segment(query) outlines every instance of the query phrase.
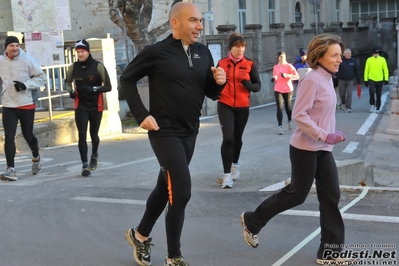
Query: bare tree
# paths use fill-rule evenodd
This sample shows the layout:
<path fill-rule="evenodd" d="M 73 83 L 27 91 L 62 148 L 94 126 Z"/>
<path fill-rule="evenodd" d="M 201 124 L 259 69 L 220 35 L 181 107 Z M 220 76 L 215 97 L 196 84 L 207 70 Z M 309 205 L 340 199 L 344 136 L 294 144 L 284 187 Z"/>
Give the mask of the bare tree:
<path fill-rule="evenodd" d="M 170 29 L 169 21 L 166 22 L 150 31 L 147 30 L 152 18 L 152 12 L 154 7 L 153 0 L 108 0 L 110 19 L 124 31 L 126 30 L 125 34 L 131 39 L 136 46 L 137 50 L 140 51 L 144 46 L 155 42 L 156 38 Z M 165 1 L 166 6 L 172 5 L 177 2 L 181 2 L 182 0 Z"/>

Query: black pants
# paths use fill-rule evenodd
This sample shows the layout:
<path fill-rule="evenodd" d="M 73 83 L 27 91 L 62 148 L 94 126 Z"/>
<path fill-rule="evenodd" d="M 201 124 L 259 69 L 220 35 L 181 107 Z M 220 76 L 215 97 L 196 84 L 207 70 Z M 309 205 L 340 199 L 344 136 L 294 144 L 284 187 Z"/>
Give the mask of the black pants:
<path fill-rule="evenodd" d="M 16 151 L 15 138 L 18 121 L 20 121 L 21 129 L 23 136 L 31 150 L 33 158 L 39 156 L 38 141 L 33 132 L 35 109 L 27 110 L 12 108 L 3 107 L 2 119 L 4 130 L 5 137 L 4 148 L 8 167 L 14 167 L 14 162 Z"/>
<path fill-rule="evenodd" d="M 340 190 L 338 180 L 338 174 L 335 161 L 331 152 L 323 151 L 307 151 L 298 149 L 290 145 L 290 157 L 292 170 L 291 179 L 291 183 L 262 202 L 253 213 L 246 217 L 247 225 L 250 232 L 257 234 L 267 223 L 271 218 L 280 213 L 303 203 L 307 196 L 312 185 L 314 178 L 316 181 L 317 195 L 319 203 L 321 234 L 321 243 L 318 252 L 318 257 L 321 257 L 322 253 L 327 245 L 330 250 L 332 245 L 339 247 L 333 250 L 340 250 L 344 241 L 344 225 L 338 205 L 340 197 Z"/>
<path fill-rule="evenodd" d="M 291 121 L 292 111 L 292 100 L 293 92 L 285 93 L 274 91 L 275 98 L 277 110 L 276 117 L 277 115 L 278 126 L 282 126 L 282 125 L 283 113 L 282 115 L 283 105 L 284 105 L 288 120 L 289 121 Z"/>
<path fill-rule="evenodd" d="M 185 137 L 160 137 L 150 139 L 151 145 L 161 167 L 158 177 L 156 185 L 149 197 L 146 204 L 146 209 L 137 230 L 142 235 L 148 237 L 152 230 L 155 223 L 164 210 L 167 204 L 165 216 L 165 222 L 168 251 L 168 257 L 171 258 L 181 256 L 180 241 L 185 215 L 185 208 L 191 197 L 191 178 L 189 170 L 189 165 L 194 151 L 196 138 L 197 134 Z"/>
<path fill-rule="evenodd" d="M 97 154 L 100 141 L 98 133 L 100 126 L 103 113 L 98 111 L 85 111 L 77 109 L 75 111 L 75 121 L 78 131 L 78 146 L 82 163 L 88 163 L 88 157 L 87 155 L 88 151 L 88 147 L 86 139 L 87 139 L 87 133 L 88 123 L 90 120 L 90 128 L 89 130 L 91 139 L 92 149 L 92 154 Z"/>
<path fill-rule="evenodd" d="M 375 106 L 377 110 L 380 110 L 381 104 L 381 97 L 383 85 L 383 81 L 376 81 L 370 80 L 368 81 L 369 85 L 369 93 L 370 97 L 369 101 L 370 105 L 374 105 Z"/>
<path fill-rule="evenodd" d="M 217 109 L 218 107 L 218 115 L 222 131 L 223 137 L 221 148 L 221 154 L 224 172 L 225 173 L 230 173 L 231 165 L 233 163 L 237 163 L 239 159 L 242 146 L 242 138 L 244 130 L 248 120 L 249 114 L 249 108 L 245 108 L 237 109 L 230 107 L 222 103 L 218 102 Z"/>

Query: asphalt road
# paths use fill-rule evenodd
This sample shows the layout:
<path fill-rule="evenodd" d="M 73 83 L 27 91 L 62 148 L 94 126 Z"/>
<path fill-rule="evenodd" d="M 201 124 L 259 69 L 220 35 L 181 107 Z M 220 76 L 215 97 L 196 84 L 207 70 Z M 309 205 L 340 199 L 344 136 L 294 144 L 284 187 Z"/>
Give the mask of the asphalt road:
<path fill-rule="evenodd" d="M 159 168 L 144 131 L 129 134 L 124 134 L 103 138 L 100 146 L 99 167 L 89 178 L 80 177 L 81 164 L 76 144 L 60 147 L 44 148 L 41 153 L 44 159 L 42 172 L 35 176 L 30 175 L 31 165 L 29 151 L 20 151 L 16 159 L 16 168 L 19 180 L 15 182 L 0 182 L 0 266 L 127 266 L 136 265 L 132 256 L 132 249 L 123 237 L 127 228 L 137 225 L 143 213 L 145 201 L 154 185 Z M 259 235 L 260 243 L 258 249 L 251 249 L 244 243 L 239 217 L 242 211 L 254 210 L 261 201 L 274 192 L 261 190 L 284 180 L 290 176 L 288 149 L 290 134 L 278 136 L 274 104 L 251 110 L 250 117 L 244 136 L 244 143 L 240 161 L 242 177 L 234 185 L 234 189 L 222 190 L 216 181 L 222 174 L 220 153 L 221 135 L 217 117 L 202 119 L 195 153 L 190 167 L 193 181 L 192 198 L 188 205 L 182 239 L 182 252 L 190 266 L 203 265 L 316 265 L 315 258 L 320 239 L 317 198 L 314 190 L 311 191 L 305 203 L 272 219 Z M 359 100 L 354 98 L 353 111 L 350 115 L 342 111 L 337 112 L 337 128 L 346 134 L 348 141 L 337 145 L 334 149 L 335 160 L 357 159 L 372 160 L 376 167 L 385 169 L 382 175 L 377 175 L 377 187 L 342 189 L 341 206 L 346 227 L 346 242 L 350 250 L 394 252 L 398 251 L 399 190 L 388 181 L 395 178 L 395 168 L 389 163 L 391 157 L 399 155 L 375 146 L 373 139 L 380 129 L 382 114 L 377 117 L 364 134 L 358 134 L 359 130 L 370 117 L 366 96 Z M 163 217 L 160 217 L 152 232 L 153 242 L 152 253 L 153 265 L 161 266 L 166 255 L 166 243 Z M 397 265 L 396 256 L 382 260 Z M 349 142 L 358 143 L 350 153 L 347 149 Z M 0 161 L 0 168 L 6 167 L 3 155 Z M 387 160 L 379 160 L 385 151 Z M 366 263 L 374 260 L 368 257 Z"/>

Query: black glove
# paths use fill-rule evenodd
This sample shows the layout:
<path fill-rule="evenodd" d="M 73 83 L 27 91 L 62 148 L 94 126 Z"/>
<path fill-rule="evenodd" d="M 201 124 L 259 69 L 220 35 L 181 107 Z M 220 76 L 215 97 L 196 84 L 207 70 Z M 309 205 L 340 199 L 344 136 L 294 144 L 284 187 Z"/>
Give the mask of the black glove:
<path fill-rule="evenodd" d="M 73 90 L 72 90 L 68 93 L 70 94 L 70 98 L 75 99 L 76 97 L 76 92 Z"/>
<path fill-rule="evenodd" d="M 14 86 L 15 88 L 18 92 L 21 91 L 26 90 L 26 87 L 24 83 L 17 81 L 12 81 L 14 82 Z"/>
<path fill-rule="evenodd" d="M 388 81 L 384 81 L 384 85 L 388 85 L 389 82 Z"/>
<path fill-rule="evenodd" d="M 273 77 L 271 80 L 271 82 L 275 82 L 275 78 Z"/>
<path fill-rule="evenodd" d="M 281 73 L 281 75 L 284 79 L 285 78 L 284 73 Z"/>
<path fill-rule="evenodd" d="M 369 87 L 368 82 L 369 81 L 366 81 L 364 82 L 366 87 Z"/>
<path fill-rule="evenodd" d="M 249 80 L 242 80 L 241 82 L 244 87 L 248 89 L 250 89 L 252 84 L 251 84 Z"/>
<path fill-rule="evenodd" d="M 88 93 L 96 93 L 100 87 L 101 86 L 93 86 L 87 85 L 83 85 L 83 87 L 81 89 Z"/>

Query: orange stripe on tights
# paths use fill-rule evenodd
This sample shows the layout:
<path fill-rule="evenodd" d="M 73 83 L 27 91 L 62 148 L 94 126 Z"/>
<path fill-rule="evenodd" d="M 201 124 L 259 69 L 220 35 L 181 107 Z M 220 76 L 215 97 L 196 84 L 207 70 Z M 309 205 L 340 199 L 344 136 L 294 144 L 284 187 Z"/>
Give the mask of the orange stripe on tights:
<path fill-rule="evenodd" d="M 167 186 L 169 197 L 169 204 L 172 205 L 173 205 L 173 199 L 172 188 L 172 184 L 170 176 L 170 172 L 168 170 L 167 172 L 167 180 L 168 184 Z"/>

